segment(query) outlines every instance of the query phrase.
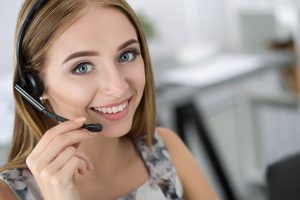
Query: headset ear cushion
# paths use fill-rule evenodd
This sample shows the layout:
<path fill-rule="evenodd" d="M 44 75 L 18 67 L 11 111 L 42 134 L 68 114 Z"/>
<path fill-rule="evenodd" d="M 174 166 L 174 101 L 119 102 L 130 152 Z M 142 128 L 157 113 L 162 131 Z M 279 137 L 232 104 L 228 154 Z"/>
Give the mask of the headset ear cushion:
<path fill-rule="evenodd" d="M 30 94 L 36 98 L 42 96 L 44 89 L 43 83 L 42 82 L 36 74 L 37 73 L 27 73 L 26 76 L 26 80 L 28 91 Z"/>

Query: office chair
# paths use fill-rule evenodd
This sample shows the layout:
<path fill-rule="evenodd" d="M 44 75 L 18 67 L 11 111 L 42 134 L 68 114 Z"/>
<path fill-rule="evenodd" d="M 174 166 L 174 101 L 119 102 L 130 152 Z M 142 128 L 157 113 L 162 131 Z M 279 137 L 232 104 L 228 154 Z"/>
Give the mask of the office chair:
<path fill-rule="evenodd" d="M 289 157 L 270 165 L 267 169 L 266 176 L 268 191 L 269 200 L 300 200 L 300 153 Z"/>

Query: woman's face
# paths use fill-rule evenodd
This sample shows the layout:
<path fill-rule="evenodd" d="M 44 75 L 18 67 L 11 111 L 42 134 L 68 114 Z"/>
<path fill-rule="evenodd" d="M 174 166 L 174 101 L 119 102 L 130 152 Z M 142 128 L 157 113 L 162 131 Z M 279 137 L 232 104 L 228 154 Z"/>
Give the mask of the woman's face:
<path fill-rule="evenodd" d="M 126 16 L 120 11 L 114 8 L 106 7 L 93 7 L 77 21 L 65 30 L 55 41 L 47 53 L 46 62 L 42 77 L 45 87 L 45 91 L 43 97 L 49 101 L 53 108 L 55 113 L 64 117 L 72 119 L 82 116 L 87 118 L 87 123 L 101 123 L 104 127 L 102 135 L 110 137 L 118 137 L 127 133 L 131 127 L 135 111 L 141 99 L 144 90 L 145 80 L 144 64 L 138 39 L 135 29 Z"/>

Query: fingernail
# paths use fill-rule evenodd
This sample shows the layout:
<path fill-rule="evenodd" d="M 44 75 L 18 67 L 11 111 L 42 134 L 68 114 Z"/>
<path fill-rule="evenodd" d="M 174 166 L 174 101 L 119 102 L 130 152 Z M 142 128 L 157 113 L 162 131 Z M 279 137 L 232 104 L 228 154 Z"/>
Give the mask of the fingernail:
<path fill-rule="evenodd" d="M 73 120 L 78 123 L 82 123 L 82 122 L 86 121 L 86 118 L 84 117 L 80 117 Z"/>

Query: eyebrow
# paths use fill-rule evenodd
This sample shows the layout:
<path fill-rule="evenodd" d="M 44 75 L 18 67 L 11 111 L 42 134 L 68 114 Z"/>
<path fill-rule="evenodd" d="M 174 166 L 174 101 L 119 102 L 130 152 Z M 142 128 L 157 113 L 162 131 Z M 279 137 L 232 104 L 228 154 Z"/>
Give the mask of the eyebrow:
<path fill-rule="evenodd" d="M 81 51 L 73 53 L 66 58 L 63 62 L 63 64 L 64 64 L 69 61 L 73 59 L 78 57 L 91 56 L 99 56 L 99 53 L 96 51 Z M 128 46 L 135 43 L 140 43 L 135 39 L 131 39 L 127 41 L 120 45 L 117 50 L 119 51 Z"/>
<path fill-rule="evenodd" d="M 78 51 L 80 52 L 76 52 L 68 56 L 63 62 L 63 64 L 64 64 L 69 61 L 77 57 L 90 56 L 99 56 L 98 52 L 94 51 Z"/>
<path fill-rule="evenodd" d="M 140 43 L 135 39 L 131 39 L 127 41 L 122 44 L 118 47 L 118 51 L 119 51 L 128 46 L 135 43 Z"/>

